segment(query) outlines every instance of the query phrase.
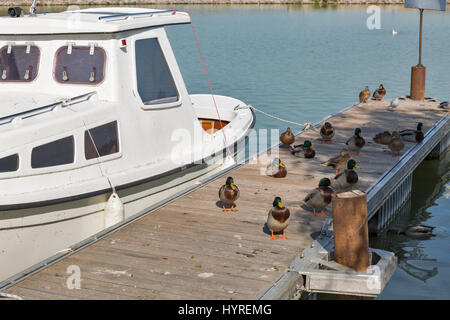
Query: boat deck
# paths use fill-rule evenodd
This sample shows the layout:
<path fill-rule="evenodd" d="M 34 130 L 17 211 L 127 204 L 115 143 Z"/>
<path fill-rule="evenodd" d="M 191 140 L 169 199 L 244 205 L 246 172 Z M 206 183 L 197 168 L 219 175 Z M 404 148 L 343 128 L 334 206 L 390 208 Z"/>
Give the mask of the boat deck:
<path fill-rule="evenodd" d="M 238 213 L 223 212 L 219 206 L 218 190 L 225 180 L 225 176 L 155 211 L 101 239 L 93 244 L 38 272 L 4 291 L 27 299 L 254 299 L 310 244 L 321 229 L 328 216 L 315 216 L 301 203 L 307 192 L 316 187 L 322 177 L 334 178 L 334 172 L 319 164 L 338 154 L 356 127 L 360 127 L 367 142 L 360 157 L 355 157 L 361 168 L 357 170 L 360 179 L 356 187 L 361 190 L 367 190 L 383 173 L 397 162 L 387 147 L 373 142 L 372 138 L 376 133 L 386 130 L 415 129 L 417 122 L 423 122 L 425 133 L 443 117 L 447 116 L 447 111 L 437 108 L 438 102 L 417 102 L 406 100 L 393 112 L 387 110 L 388 101 L 379 102 L 371 101 L 367 104 L 354 106 L 328 120 L 337 130 L 332 144 L 321 144 L 319 130 L 314 129 L 301 133 L 296 139 L 296 143 L 302 143 L 307 138 L 311 140 L 316 150 L 316 159 L 302 159 L 294 157 L 285 149 L 280 149 L 280 157 L 288 168 L 287 178 L 277 179 L 263 175 L 267 165 L 275 155 L 263 154 L 257 163 L 249 163 L 228 174 L 233 176 L 242 193 L 237 203 Z M 268 211 L 275 196 L 280 196 L 291 211 L 291 222 L 287 230 L 288 239 L 270 240 L 270 233 L 265 225 Z M 79 266 L 81 273 L 81 289 L 68 289 L 67 284 L 69 280 L 68 266 Z M 407 142 L 404 152 L 416 144 Z M 331 213 L 331 206 L 326 210 Z"/>

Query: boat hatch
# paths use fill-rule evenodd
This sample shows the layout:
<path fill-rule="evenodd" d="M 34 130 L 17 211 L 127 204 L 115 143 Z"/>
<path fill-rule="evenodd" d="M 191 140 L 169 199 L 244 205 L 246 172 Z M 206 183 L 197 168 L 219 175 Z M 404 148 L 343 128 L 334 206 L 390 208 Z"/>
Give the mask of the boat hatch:
<path fill-rule="evenodd" d="M 199 120 L 202 126 L 203 130 L 210 134 L 213 134 L 218 131 L 225 127 L 230 122 L 226 121 L 221 121 L 214 119 L 200 119 L 199 117 Z"/>

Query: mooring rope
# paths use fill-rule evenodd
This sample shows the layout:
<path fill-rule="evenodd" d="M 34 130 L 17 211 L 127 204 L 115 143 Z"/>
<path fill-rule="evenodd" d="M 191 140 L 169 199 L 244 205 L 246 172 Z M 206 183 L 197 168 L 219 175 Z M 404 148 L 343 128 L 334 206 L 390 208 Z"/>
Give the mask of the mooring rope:
<path fill-rule="evenodd" d="M 272 115 L 261 110 L 251 105 L 246 105 L 248 106 L 239 106 L 235 108 L 235 110 L 244 109 L 250 108 L 266 116 L 277 120 L 283 122 L 299 126 L 304 128 L 304 130 L 313 129 L 315 129 L 313 123 L 309 122 L 304 123 L 300 123 L 288 120 Z"/>

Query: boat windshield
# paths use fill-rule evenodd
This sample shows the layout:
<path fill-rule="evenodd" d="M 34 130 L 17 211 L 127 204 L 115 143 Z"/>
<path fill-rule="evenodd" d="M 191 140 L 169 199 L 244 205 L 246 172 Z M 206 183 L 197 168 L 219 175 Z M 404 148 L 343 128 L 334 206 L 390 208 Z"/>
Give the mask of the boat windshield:
<path fill-rule="evenodd" d="M 16 81 L 17 82 L 29 82 L 34 80 L 37 74 L 39 65 L 40 53 L 38 46 L 26 45 L 8 45 L 0 48 L 0 82 Z"/>

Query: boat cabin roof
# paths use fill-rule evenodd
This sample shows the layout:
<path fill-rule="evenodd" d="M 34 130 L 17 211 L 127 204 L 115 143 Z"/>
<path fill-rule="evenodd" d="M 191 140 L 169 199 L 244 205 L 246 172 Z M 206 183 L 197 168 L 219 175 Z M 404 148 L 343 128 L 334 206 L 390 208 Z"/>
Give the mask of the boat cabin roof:
<path fill-rule="evenodd" d="M 190 18 L 188 14 L 184 12 L 178 12 L 174 10 L 164 10 L 141 8 L 115 7 L 109 8 L 93 8 L 62 12 L 58 13 L 38 13 L 34 16 L 28 15 L 21 17 L 14 17 L 4 16 L 0 17 L 0 35 L 45 35 L 68 34 L 90 34 L 113 33 L 167 25 L 190 23 Z"/>

